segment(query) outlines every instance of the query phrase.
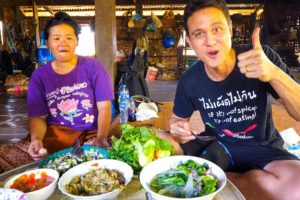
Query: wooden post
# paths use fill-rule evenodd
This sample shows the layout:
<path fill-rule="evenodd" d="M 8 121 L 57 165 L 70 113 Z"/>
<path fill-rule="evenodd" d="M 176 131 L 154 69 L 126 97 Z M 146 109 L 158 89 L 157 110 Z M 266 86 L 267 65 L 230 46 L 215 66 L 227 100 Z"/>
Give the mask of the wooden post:
<path fill-rule="evenodd" d="M 39 26 L 38 11 L 38 10 L 35 0 L 32 0 L 33 14 L 35 29 L 36 42 L 36 46 L 39 47 L 40 45 L 40 37 Z"/>
<path fill-rule="evenodd" d="M 116 4 L 116 0 L 95 0 L 95 42 L 96 58 L 102 63 L 109 73 L 114 86 L 114 82 L 116 75 L 116 53 L 117 49 L 116 34 L 116 14 L 115 8 Z"/>

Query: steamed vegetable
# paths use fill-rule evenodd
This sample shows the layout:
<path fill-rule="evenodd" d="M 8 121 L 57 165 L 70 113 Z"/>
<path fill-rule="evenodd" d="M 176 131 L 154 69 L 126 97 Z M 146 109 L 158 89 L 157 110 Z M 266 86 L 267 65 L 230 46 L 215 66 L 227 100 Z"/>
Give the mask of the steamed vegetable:
<path fill-rule="evenodd" d="M 166 140 L 158 137 L 158 134 L 153 130 L 149 128 L 145 127 L 135 127 L 128 124 L 121 124 L 121 130 L 122 134 L 120 138 L 112 137 L 112 148 L 108 151 L 110 158 L 115 159 L 121 160 L 131 165 L 135 172 L 138 173 L 142 168 L 155 159 L 170 156 L 173 152 L 173 146 Z"/>
<path fill-rule="evenodd" d="M 163 195 L 173 197 L 188 198 L 202 196 L 210 194 L 217 190 L 218 181 L 211 173 L 208 165 L 205 163 L 201 165 L 192 160 L 189 160 L 185 162 L 178 165 L 174 168 L 162 173 L 157 175 L 151 180 L 150 185 L 151 189 L 156 192 Z"/>

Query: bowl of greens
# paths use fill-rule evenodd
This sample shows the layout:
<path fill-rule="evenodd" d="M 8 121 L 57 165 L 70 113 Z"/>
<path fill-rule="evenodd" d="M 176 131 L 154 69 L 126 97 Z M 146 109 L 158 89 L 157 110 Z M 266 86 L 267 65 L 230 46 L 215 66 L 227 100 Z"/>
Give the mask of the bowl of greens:
<path fill-rule="evenodd" d="M 190 156 L 172 156 L 170 157 L 164 158 L 154 161 L 143 168 L 140 174 L 139 179 L 144 189 L 151 194 L 154 199 L 165 200 L 178 200 L 179 198 L 191 200 L 212 200 L 218 192 L 222 190 L 226 184 L 227 180 L 225 173 L 219 166 L 207 160 L 198 157 Z"/>

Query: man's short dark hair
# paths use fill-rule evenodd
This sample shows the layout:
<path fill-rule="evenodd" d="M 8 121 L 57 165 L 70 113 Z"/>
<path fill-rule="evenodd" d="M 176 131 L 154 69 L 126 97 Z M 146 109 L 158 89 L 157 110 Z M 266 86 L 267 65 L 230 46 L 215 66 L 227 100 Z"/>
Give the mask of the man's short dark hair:
<path fill-rule="evenodd" d="M 187 22 L 190 17 L 197 11 L 206 8 L 213 7 L 218 9 L 224 14 L 226 18 L 228 23 L 230 22 L 230 16 L 229 11 L 227 7 L 226 2 L 223 0 L 191 0 L 187 5 L 185 8 L 184 13 L 184 28 L 188 36 L 189 34 L 188 26 Z"/>
<path fill-rule="evenodd" d="M 57 12 L 53 18 L 48 21 L 47 22 L 44 29 L 45 39 L 47 40 L 49 36 L 49 31 L 52 27 L 57 25 L 66 24 L 72 27 L 74 30 L 76 36 L 78 39 L 78 36 L 81 30 L 80 26 L 66 13 L 64 12 Z"/>

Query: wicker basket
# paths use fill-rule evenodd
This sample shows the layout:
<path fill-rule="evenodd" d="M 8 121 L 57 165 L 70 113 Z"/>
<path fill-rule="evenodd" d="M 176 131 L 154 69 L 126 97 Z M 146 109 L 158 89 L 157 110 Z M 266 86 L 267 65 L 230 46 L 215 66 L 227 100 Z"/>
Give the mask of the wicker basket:
<path fill-rule="evenodd" d="M 134 20 L 134 26 L 137 28 L 143 28 L 145 26 L 146 22 L 146 20 L 144 19 L 140 19 L 142 20 Z"/>

